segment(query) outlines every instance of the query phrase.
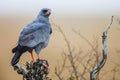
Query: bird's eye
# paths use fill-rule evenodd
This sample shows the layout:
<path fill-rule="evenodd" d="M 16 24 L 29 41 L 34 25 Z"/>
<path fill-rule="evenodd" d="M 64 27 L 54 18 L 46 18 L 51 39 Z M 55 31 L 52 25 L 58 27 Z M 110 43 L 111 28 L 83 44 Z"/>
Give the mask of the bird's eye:
<path fill-rule="evenodd" d="M 49 10 L 43 10 L 44 14 L 45 13 Z"/>

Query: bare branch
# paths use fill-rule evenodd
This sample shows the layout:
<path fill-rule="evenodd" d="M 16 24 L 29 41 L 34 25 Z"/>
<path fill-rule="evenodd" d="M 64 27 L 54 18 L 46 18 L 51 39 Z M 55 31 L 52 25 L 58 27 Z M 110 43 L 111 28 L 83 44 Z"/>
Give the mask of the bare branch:
<path fill-rule="evenodd" d="M 53 23 L 52 24 L 56 26 L 62 35 L 67 45 L 69 56 L 68 54 L 68 58 L 70 62 L 71 66 L 73 70 L 74 75 L 75 73 L 76 80 L 80 79 L 79 78 L 77 73 L 77 69 L 76 69 L 74 60 L 72 59 L 74 59 L 73 56 L 72 52 L 73 50 L 70 45 L 70 43 L 67 38 L 60 26 L 56 25 L 58 24 Z"/>
<path fill-rule="evenodd" d="M 101 70 L 101 69 L 104 65 L 107 59 L 107 48 L 106 39 L 108 31 L 110 28 L 113 21 L 113 17 L 112 15 L 110 22 L 108 26 L 103 33 L 102 40 L 103 48 L 102 52 L 103 50 L 103 57 L 99 65 L 97 66 L 91 71 L 90 76 L 90 80 L 95 80 L 95 74 Z"/>
<path fill-rule="evenodd" d="M 96 51 L 96 49 L 95 49 L 93 44 L 88 40 L 90 39 L 88 39 L 79 32 L 78 32 L 74 30 L 72 31 L 74 32 L 87 42 L 89 44 L 93 51 Z"/>
<path fill-rule="evenodd" d="M 63 79 L 60 75 L 60 74 L 55 66 L 55 73 L 59 80 L 63 80 Z"/>

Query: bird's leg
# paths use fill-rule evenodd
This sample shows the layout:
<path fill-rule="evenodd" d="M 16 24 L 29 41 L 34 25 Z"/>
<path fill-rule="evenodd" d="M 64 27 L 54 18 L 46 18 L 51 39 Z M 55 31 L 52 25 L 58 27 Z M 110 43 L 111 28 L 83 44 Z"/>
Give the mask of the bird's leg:
<path fill-rule="evenodd" d="M 38 59 L 41 60 L 41 58 L 39 54 L 37 54 Z"/>
<path fill-rule="evenodd" d="M 42 60 L 39 54 L 37 54 L 39 60 Z M 42 64 L 46 67 L 48 67 L 48 65 L 44 63 Z"/>
<path fill-rule="evenodd" d="M 32 58 L 32 62 L 34 62 L 34 60 L 33 51 L 31 49 L 30 53 Z"/>

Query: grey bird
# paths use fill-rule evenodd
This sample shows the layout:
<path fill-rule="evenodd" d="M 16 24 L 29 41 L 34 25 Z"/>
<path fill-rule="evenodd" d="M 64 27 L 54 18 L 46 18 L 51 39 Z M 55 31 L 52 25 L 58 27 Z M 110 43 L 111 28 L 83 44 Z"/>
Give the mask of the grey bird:
<path fill-rule="evenodd" d="M 36 19 L 32 22 L 25 26 L 21 32 L 18 40 L 17 45 L 16 47 L 12 49 L 12 52 L 15 53 L 12 59 L 11 64 L 12 66 L 16 65 L 19 61 L 20 58 L 23 53 L 27 51 L 31 53 L 32 61 L 34 62 L 33 50 L 35 50 L 36 54 L 37 53 L 39 60 L 40 58 L 39 54 L 42 49 L 46 47 L 47 47 L 49 40 L 51 32 L 52 34 L 52 29 L 49 21 L 49 17 L 51 13 L 51 10 L 47 8 L 43 8 L 39 13 Z"/>

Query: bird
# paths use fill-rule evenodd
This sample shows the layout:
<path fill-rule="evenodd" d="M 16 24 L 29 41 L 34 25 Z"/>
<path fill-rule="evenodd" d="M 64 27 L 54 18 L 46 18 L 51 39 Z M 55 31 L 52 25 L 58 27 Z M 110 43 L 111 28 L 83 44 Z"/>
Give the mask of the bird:
<path fill-rule="evenodd" d="M 51 25 L 49 21 L 49 17 L 51 13 L 51 9 L 47 8 L 42 8 L 44 9 L 41 9 L 37 17 L 30 23 L 25 26 L 22 30 L 18 38 L 17 45 L 17 46 L 12 49 L 12 53 L 14 53 L 14 55 L 11 61 L 11 65 L 14 67 L 19 61 L 22 54 L 28 51 L 31 55 L 32 59 L 32 62 L 34 62 L 33 50 L 34 50 L 38 57 L 38 59 L 42 59 L 41 58 L 39 54 L 42 49 L 46 48 L 49 42 L 49 41 L 52 31 Z"/>

